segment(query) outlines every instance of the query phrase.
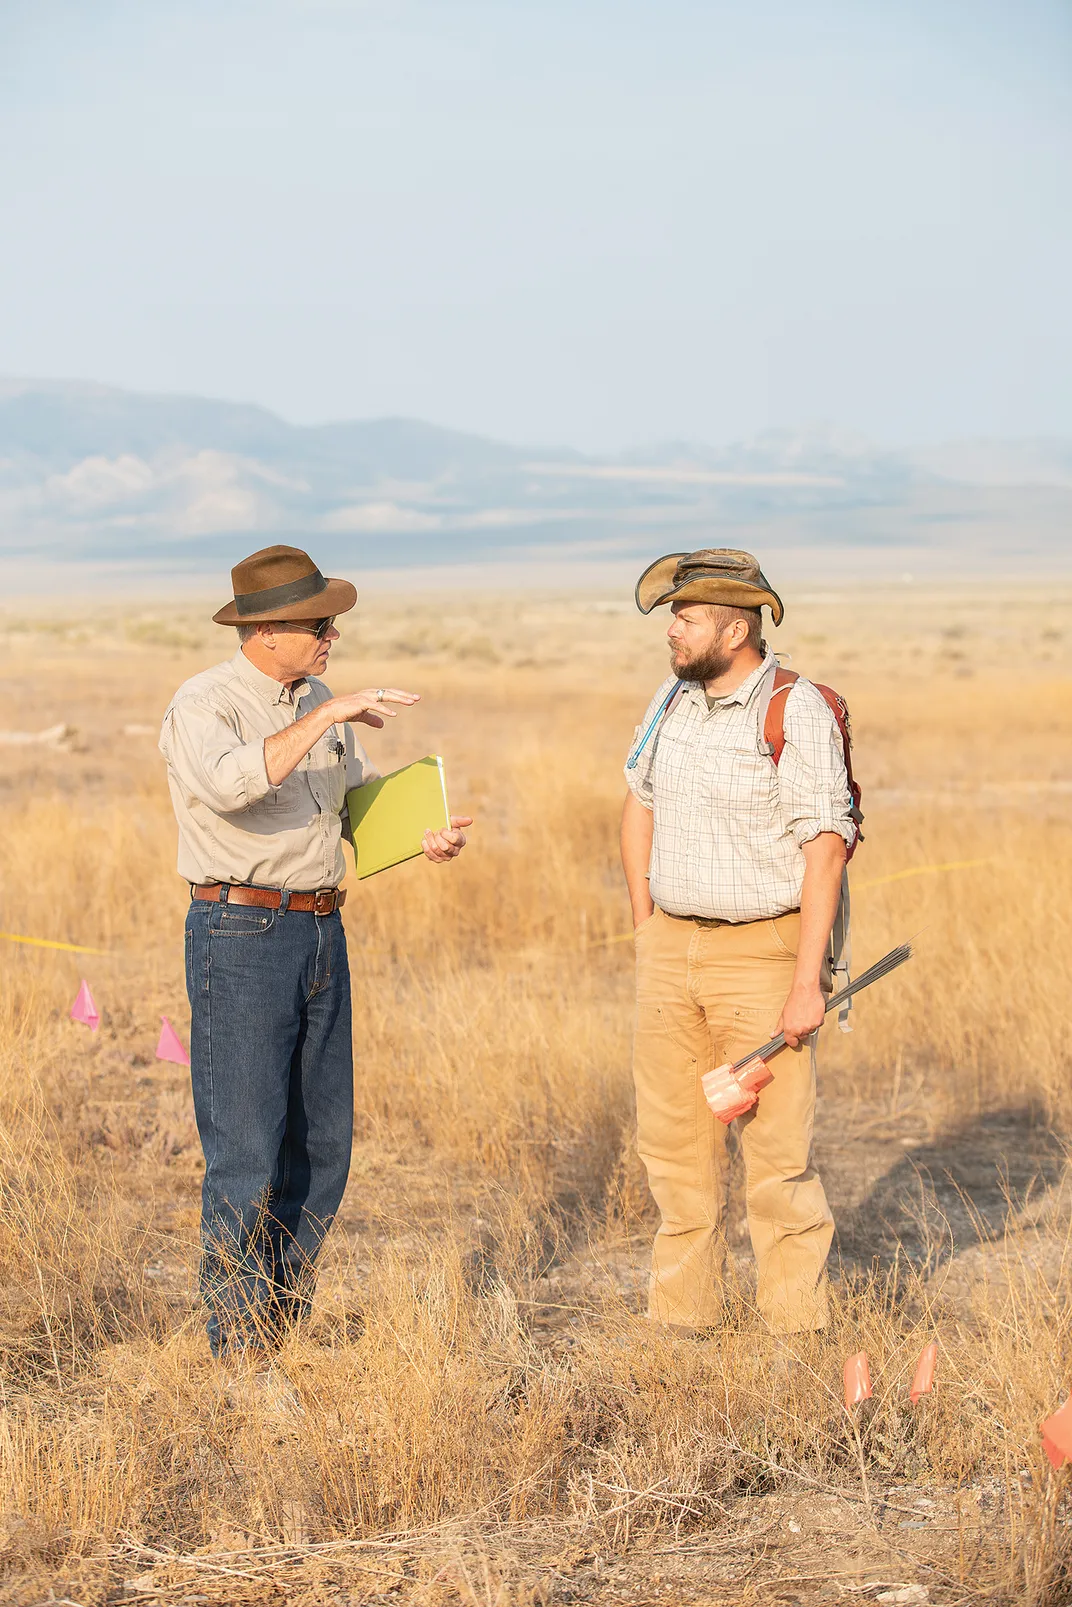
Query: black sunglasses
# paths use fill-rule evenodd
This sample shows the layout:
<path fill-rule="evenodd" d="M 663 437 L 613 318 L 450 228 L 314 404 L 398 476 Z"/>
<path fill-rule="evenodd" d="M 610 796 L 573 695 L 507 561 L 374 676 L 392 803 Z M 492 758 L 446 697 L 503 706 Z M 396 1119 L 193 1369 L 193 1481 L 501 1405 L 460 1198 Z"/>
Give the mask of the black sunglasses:
<path fill-rule="evenodd" d="M 334 624 L 336 616 L 329 616 L 318 621 L 312 626 L 303 625 L 292 622 L 287 622 L 287 628 L 312 634 L 318 639 L 323 639 L 327 632 Z"/>

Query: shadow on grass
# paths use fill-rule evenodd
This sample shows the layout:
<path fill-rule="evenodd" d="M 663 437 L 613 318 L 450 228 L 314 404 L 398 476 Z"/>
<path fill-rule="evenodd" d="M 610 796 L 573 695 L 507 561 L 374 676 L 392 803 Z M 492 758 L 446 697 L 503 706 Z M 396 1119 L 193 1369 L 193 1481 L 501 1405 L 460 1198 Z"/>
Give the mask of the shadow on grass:
<path fill-rule="evenodd" d="M 995 1112 L 907 1150 L 891 1169 L 874 1179 L 861 1203 L 839 1215 L 835 1252 L 845 1270 L 886 1270 L 899 1260 L 927 1274 L 950 1257 L 991 1238 L 1001 1238 L 1009 1217 L 1057 1183 L 1065 1164 L 1065 1149 L 1058 1137 L 1027 1110 Z"/>

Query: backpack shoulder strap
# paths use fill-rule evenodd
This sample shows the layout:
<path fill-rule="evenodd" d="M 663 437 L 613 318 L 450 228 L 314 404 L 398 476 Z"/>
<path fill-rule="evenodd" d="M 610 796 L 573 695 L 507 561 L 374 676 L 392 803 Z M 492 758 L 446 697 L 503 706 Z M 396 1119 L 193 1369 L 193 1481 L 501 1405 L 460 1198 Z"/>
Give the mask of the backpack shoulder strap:
<path fill-rule="evenodd" d="M 799 678 L 796 672 L 777 666 L 772 674 L 766 677 L 766 684 L 761 694 L 758 723 L 762 736 L 762 750 L 769 755 L 776 767 L 780 760 L 785 742 L 784 724 L 786 695 Z"/>
<path fill-rule="evenodd" d="M 686 683 L 677 679 L 665 697 L 643 733 L 636 742 L 627 759 L 626 769 L 631 770 L 636 768 L 643 753 L 653 735 L 657 735 L 663 721 L 684 692 Z"/>
<path fill-rule="evenodd" d="M 760 709 L 763 750 L 777 767 L 785 745 L 784 718 L 788 691 L 799 678 L 796 673 L 779 667 L 767 680 Z M 834 987 L 847 985 L 850 979 L 851 963 L 851 918 L 847 863 L 842 873 L 841 891 L 828 951 Z M 858 828 L 859 814 L 859 793 L 852 776 L 847 710 L 842 699 L 828 688 L 819 686 L 820 691 L 835 717 L 843 740 L 846 767 Z M 850 1015 L 852 1003 L 851 997 L 839 1010 L 838 1025 L 841 1032 L 852 1032 Z"/>
<path fill-rule="evenodd" d="M 852 951 L 851 942 L 851 909 L 848 865 L 847 860 L 842 872 L 840 898 L 831 935 L 829 953 L 832 977 L 832 991 L 839 991 L 848 986 L 851 980 Z M 851 995 L 840 1007 L 838 1013 L 838 1027 L 841 1032 L 848 1033 L 852 1031 L 851 1013 L 853 1002 Z"/>

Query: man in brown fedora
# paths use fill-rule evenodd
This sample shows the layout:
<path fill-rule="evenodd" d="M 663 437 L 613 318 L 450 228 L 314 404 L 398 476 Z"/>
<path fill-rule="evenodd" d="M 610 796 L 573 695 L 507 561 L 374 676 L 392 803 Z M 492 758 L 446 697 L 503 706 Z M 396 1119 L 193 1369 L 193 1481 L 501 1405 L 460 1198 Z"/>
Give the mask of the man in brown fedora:
<path fill-rule="evenodd" d="M 671 673 L 651 702 L 627 760 L 621 851 L 635 925 L 637 994 L 635 1060 L 639 1148 L 661 1219 L 654 1246 L 648 1313 L 658 1321 L 695 1330 L 718 1324 L 722 1308 L 726 1130 L 706 1105 L 701 1080 L 715 1065 L 739 1059 L 782 1029 L 795 1049 L 821 1026 L 829 984 L 828 952 L 847 854 L 856 834 L 842 739 L 831 707 L 813 684 L 797 678 L 784 700 L 784 746 L 775 765 L 763 732 L 777 664 L 762 638 L 762 607 L 779 623 L 784 607 L 750 553 L 712 549 L 662 557 L 644 572 L 635 591 L 642 614 L 669 603 Z M 826 1322 L 825 1266 L 834 1226 L 811 1152 L 815 1083 L 813 1055 L 783 1054 L 772 1064 L 773 1079 L 738 1125 L 745 1166 L 748 1222 L 757 1265 L 759 1310 L 771 1328 L 782 1333 L 818 1328 Z"/>
<path fill-rule="evenodd" d="M 341 919 L 345 793 L 378 775 L 352 731 L 354 722 L 378 728 L 419 696 L 387 686 L 334 697 L 322 680 L 340 616 L 354 607 L 358 593 L 349 581 L 325 578 L 306 553 L 285 545 L 255 553 L 232 569 L 234 599 L 213 616 L 217 624 L 237 627 L 240 645 L 235 655 L 183 683 L 165 713 L 160 741 L 179 830 L 178 870 L 192 890 L 185 935 L 186 979 L 191 1008 L 191 1070 L 195 1111 L 206 1163 L 202 1202 L 202 1291 L 209 1311 L 208 1332 L 214 1355 L 270 1348 L 309 1306 L 318 1251 L 341 1200 L 349 1168 L 353 1115 L 351 1008 L 346 944 Z M 469 817 L 453 817 L 450 829 L 427 832 L 423 846 L 428 859 L 442 863 L 460 854 Z"/>

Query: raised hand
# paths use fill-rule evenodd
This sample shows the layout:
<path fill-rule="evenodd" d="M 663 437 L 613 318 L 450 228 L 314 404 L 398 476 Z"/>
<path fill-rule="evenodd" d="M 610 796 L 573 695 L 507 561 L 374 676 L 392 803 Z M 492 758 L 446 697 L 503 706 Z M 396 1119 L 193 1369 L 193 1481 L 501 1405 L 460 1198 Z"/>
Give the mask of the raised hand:
<path fill-rule="evenodd" d="M 361 722 L 378 728 L 384 725 L 386 717 L 395 717 L 395 710 L 387 706 L 392 702 L 406 707 L 419 701 L 419 695 L 394 688 L 380 687 L 328 699 L 286 728 L 267 737 L 264 743 L 265 767 L 269 782 L 275 787 L 282 782 L 335 722 Z"/>
<path fill-rule="evenodd" d="M 355 693 L 337 696 L 330 700 L 333 720 L 364 723 L 375 728 L 382 728 L 386 718 L 396 718 L 396 711 L 387 705 L 394 704 L 408 707 L 420 700 L 420 695 L 389 687 L 367 688 Z"/>

